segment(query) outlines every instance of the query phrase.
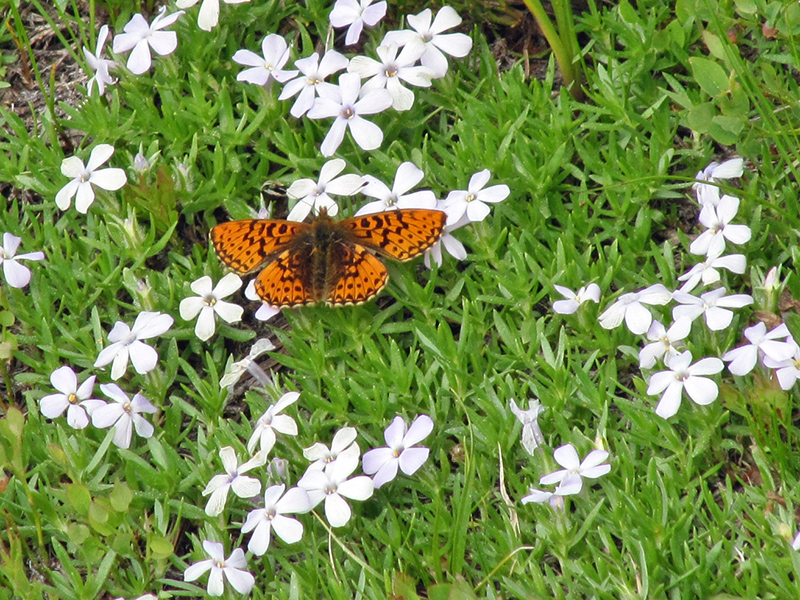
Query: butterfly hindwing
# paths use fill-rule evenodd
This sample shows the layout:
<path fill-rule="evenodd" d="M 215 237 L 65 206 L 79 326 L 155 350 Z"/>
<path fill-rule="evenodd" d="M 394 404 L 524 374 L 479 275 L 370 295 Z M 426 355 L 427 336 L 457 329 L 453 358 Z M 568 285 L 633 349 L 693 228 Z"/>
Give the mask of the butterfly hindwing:
<path fill-rule="evenodd" d="M 438 241 L 444 229 L 447 214 L 441 211 L 424 209 L 398 209 L 355 217 L 343 220 L 341 224 L 348 229 L 355 240 L 378 253 L 402 261 L 407 261 L 422 253 Z"/>
<path fill-rule="evenodd" d="M 388 281 L 388 273 L 381 261 L 359 244 L 352 246 L 345 246 L 340 254 L 341 268 L 335 281 L 331 281 L 327 302 L 333 306 L 363 303 L 379 293 L 386 285 Z"/>
<path fill-rule="evenodd" d="M 308 224 L 277 220 L 263 220 L 253 219 L 227 222 L 213 227 L 211 231 L 211 240 L 220 259 L 232 270 L 240 274 L 246 274 L 256 269 L 277 253 L 287 248 L 299 233 L 309 228 Z"/>
<path fill-rule="evenodd" d="M 263 302 L 278 307 L 291 307 L 315 303 L 323 300 L 313 290 L 310 281 L 307 262 L 305 256 L 291 250 L 286 250 L 265 267 L 255 280 L 255 291 Z"/>

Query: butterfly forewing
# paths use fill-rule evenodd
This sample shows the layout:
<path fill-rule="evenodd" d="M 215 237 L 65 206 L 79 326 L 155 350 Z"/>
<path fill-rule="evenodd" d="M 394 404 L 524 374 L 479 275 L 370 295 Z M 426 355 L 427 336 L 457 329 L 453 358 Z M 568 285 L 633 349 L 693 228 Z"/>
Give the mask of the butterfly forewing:
<path fill-rule="evenodd" d="M 337 275 L 327 298 L 327 302 L 332 305 L 361 304 L 379 293 L 386 285 L 388 281 L 388 274 L 384 265 L 361 245 L 356 244 L 352 247 L 344 246 L 344 250 L 341 254 L 341 270 Z"/>
<path fill-rule="evenodd" d="M 400 261 L 407 261 L 422 253 L 438 241 L 444 229 L 446 214 L 441 211 L 422 209 L 398 209 L 342 220 L 341 225 L 349 229 L 354 239 L 370 249 Z"/>
<path fill-rule="evenodd" d="M 256 269 L 277 253 L 287 248 L 299 233 L 307 229 L 309 224 L 278 220 L 240 220 L 219 224 L 211 229 L 211 240 L 218 255 L 225 264 L 237 273 L 246 274 Z"/>

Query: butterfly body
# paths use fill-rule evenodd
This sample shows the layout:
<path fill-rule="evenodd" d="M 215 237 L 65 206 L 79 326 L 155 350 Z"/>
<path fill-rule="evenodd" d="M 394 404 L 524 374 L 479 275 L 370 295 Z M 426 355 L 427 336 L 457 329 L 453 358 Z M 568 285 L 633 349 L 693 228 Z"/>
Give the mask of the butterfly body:
<path fill-rule="evenodd" d="M 288 307 L 325 302 L 332 305 L 358 304 L 370 299 L 384 288 L 388 280 L 388 274 L 384 266 L 372 252 L 402 261 L 410 260 L 432 246 L 441 236 L 446 218 L 443 212 L 424 209 L 401 209 L 334 221 L 323 211 L 310 223 L 275 220 L 246 220 L 223 223 L 211 229 L 211 240 L 221 260 L 237 273 L 245 274 L 267 264 L 256 280 L 255 289 L 261 299 L 270 305 Z"/>

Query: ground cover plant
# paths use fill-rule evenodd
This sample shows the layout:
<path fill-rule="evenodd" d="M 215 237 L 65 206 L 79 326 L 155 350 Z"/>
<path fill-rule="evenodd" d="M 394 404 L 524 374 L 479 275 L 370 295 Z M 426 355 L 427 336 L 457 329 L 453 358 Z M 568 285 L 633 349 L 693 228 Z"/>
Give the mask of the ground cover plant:
<path fill-rule="evenodd" d="M 797 380 L 800 376 L 798 251 L 797 2 L 691 0 L 556 7 L 557 25 L 546 38 L 571 65 L 569 91 L 524 5 L 321 2 L 110 2 L 11 3 L 3 9 L 0 189 L 0 412 L 0 598 L 252 597 L 257 598 L 788 598 L 799 592 Z M 275 309 L 219 260 L 208 234 L 217 223 L 254 218 L 312 219 L 322 209 L 337 219 L 398 208 L 442 209 L 448 219 L 439 242 L 413 263 L 385 261 L 390 283 L 375 300 L 354 306 Z"/>

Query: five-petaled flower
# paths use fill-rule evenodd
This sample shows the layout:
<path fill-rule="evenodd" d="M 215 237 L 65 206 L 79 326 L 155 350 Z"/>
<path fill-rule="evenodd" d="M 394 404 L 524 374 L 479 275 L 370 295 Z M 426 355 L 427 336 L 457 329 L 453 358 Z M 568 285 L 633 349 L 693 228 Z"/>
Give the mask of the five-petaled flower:
<path fill-rule="evenodd" d="M 197 317 L 195 333 L 200 340 L 207 341 L 216 331 L 216 315 L 228 323 L 233 323 L 241 320 L 244 309 L 236 304 L 220 300 L 232 294 L 241 287 L 242 282 L 239 276 L 234 273 L 229 273 L 222 278 L 212 290 L 213 280 L 208 276 L 204 276 L 193 282 L 190 287 L 199 296 L 194 296 L 183 299 L 179 306 L 180 315 L 185 320 L 190 320 Z"/>
<path fill-rule="evenodd" d="M 203 0 L 198 15 L 197 23 L 200 28 L 206 31 L 210 31 L 218 24 L 220 9 L 220 0 Z M 182 9 L 189 8 L 195 5 L 200 0 L 177 0 L 176 7 Z M 250 0 L 223 0 L 228 4 L 238 4 L 248 2 Z"/>
<path fill-rule="evenodd" d="M 262 57 L 249 50 L 245 49 L 238 50 L 232 57 L 236 63 L 250 67 L 237 74 L 237 81 L 242 81 L 258 85 L 265 86 L 273 81 L 283 83 L 297 76 L 298 70 L 284 70 L 283 67 L 289 59 L 290 51 L 284 38 L 277 34 L 269 34 L 262 41 Z"/>
<path fill-rule="evenodd" d="M 462 33 L 454 33 L 446 34 L 442 32 L 457 26 L 461 23 L 461 19 L 454 9 L 448 6 L 443 6 L 432 21 L 432 13 L 430 9 L 426 9 L 417 15 L 411 15 L 407 17 L 407 22 L 414 30 L 389 31 L 384 38 L 382 44 L 394 43 L 400 46 L 409 45 L 420 45 L 425 49 L 420 60 L 422 65 L 432 70 L 437 78 L 445 77 L 448 67 L 445 53 L 458 58 L 466 56 L 472 48 L 472 40 L 469 36 Z"/>
<path fill-rule="evenodd" d="M 369 450 L 364 455 L 362 461 L 364 472 L 369 475 L 374 475 L 373 480 L 375 487 L 379 488 L 396 477 L 398 468 L 407 475 L 411 475 L 417 471 L 428 458 L 430 450 L 424 447 L 413 447 L 430 434 L 433 428 L 433 421 L 428 415 L 419 415 L 409 427 L 401 416 L 397 416 L 385 431 L 384 437 L 388 447 Z"/>
<path fill-rule="evenodd" d="M 669 370 L 656 373 L 651 376 L 646 394 L 655 395 L 663 393 L 655 411 L 658 416 L 666 419 L 676 414 L 680 406 L 684 389 L 693 401 L 700 405 L 708 405 L 716 399 L 718 394 L 718 386 L 714 381 L 704 376 L 719 373 L 723 368 L 723 363 L 719 358 L 711 357 L 702 359 L 691 365 L 692 353 L 688 350 L 668 360 L 667 365 Z"/>
<path fill-rule="evenodd" d="M 296 118 L 300 117 L 311 109 L 317 96 L 338 96 L 338 89 L 336 85 L 324 80 L 329 76 L 346 68 L 348 64 L 348 59 L 335 50 L 328 50 L 320 60 L 318 53 L 314 52 L 311 56 L 296 60 L 294 65 L 300 71 L 301 75 L 290 81 L 286 82 L 279 96 L 279 100 L 284 100 L 297 95 L 297 99 L 290 110 L 290 114 Z"/>
<path fill-rule="evenodd" d="M 373 176 L 365 175 L 363 179 L 366 184 L 362 191 L 364 195 L 378 199 L 361 207 L 355 214 L 357 216 L 389 210 L 412 208 L 434 209 L 436 205 L 436 198 L 432 190 L 422 190 L 414 192 L 408 192 L 423 179 L 424 175 L 423 171 L 410 162 L 404 162 L 399 165 L 396 173 L 392 189 L 390 190 L 387 185 Z"/>
<path fill-rule="evenodd" d="M 63 366 L 53 371 L 50 377 L 51 385 L 61 393 L 45 395 L 40 402 L 40 411 L 47 418 L 54 419 L 62 415 L 65 410 L 67 411 L 67 422 L 69 426 L 78 429 L 83 429 L 89 424 L 91 415 L 96 409 L 105 405 L 104 401 L 92 397 L 96 376 L 91 376 L 78 386 L 78 380 L 74 371 L 69 366 Z"/>
<path fill-rule="evenodd" d="M 242 528 L 243 533 L 253 531 L 248 548 L 254 555 L 261 556 L 266 552 L 270 544 L 272 531 L 286 543 L 295 543 L 301 539 L 304 531 L 302 523 L 287 514 L 305 513 L 311 510 L 311 504 L 308 494 L 304 489 L 297 487 L 291 488 L 284 495 L 285 485 L 281 484 L 269 487 L 265 492 L 265 500 L 264 507 L 250 511 Z"/>
<path fill-rule="evenodd" d="M 299 397 L 300 392 L 287 392 L 259 418 L 247 446 L 249 452 L 253 452 L 257 444 L 260 444 L 260 451 L 266 454 L 271 451 L 276 441 L 276 431 L 286 435 L 297 435 L 298 431 L 297 424 L 291 416 L 280 413 L 286 408 L 296 402 Z"/>
<path fill-rule="evenodd" d="M 554 492 L 555 495 L 563 496 L 577 494 L 582 490 L 583 478 L 595 479 L 608 473 L 611 468 L 609 464 L 603 464 L 610 454 L 605 450 L 593 450 L 581 462 L 577 452 L 572 444 L 565 444 L 554 451 L 554 458 L 564 469 L 553 472 L 540 478 L 540 485 L 558 484 Z"/>
<path fill-rule="evenodd" d="M 204 539 L 203 548 L 211 558 L 194 564 L 187 568 L 184 573 L 184 581 L 194 581 L 206 572 L 210 570 L 207 587 L 207 591 L 210 596 L 221 596 L 224 591 L 224 578 L 228 581 L 235 590 L 241 594 L 248 594 L 253 588 L 255 584 L 255 578 L 246 569 L 247 565 L 244 553 L 241 548 L 236 548 L 229 557 L 225 560 L 223 544 Z"/>
<path fill-rule="evenodd" d="M 154 426 L 139 413 L 154 413 L 158 410 L 140 393 L 135 394 L 132 400 L 118 385 L 113 384 L 101 384 L 100 388 L 103 393 L 115 401 L 96 408 L 91 413 L 92 423 L 95 427 L 102 428 L 113 427 L 113 443 L 119 447 L 124 449 L 129 448 L 134 428 L 139 437 L 150 438 L 154 432 Z"/>
<path fill-rule="evenodd" d="M 743 158 L 733 158 L 722 163 L 712 162 L 704 169 L 696 174 L 696 182 L 691 186 L 695 189 L 698 201 L 702 205 L 709 203 L 715 206 L 720 202 L 720 191 L 718 186 L 710 184 L 716 180 L 740 177 L 743 173 Z"/>
<path fill-rule="evenodd" d="M 666 305 L 672 297 L 672 293 L 663 284 L 655 284 L 638 292 L 622 294 L 618 299 L 599 316 L 599 324 L 606 329 L 612 329 L 620 325 L 624 319 L 627 327 L 634 334 L 641 335 L 648 331 L 653 319 L 652 314 L 642 305 Z"/>
<path fill-rule="evenodd" d="M 296 180 L 287 190 L 287 196 L 298 200 L 287 217 L 288 220 L 303 221 L 313 209 L 314 214 L 318 214 L 324 208 L 329 216 L 335 216 L 338 212 L 338 206 L 329 194 L 348 196 L 354 195 L 363 187 L 364 183 L 361 176 L 354 174 L 347 174 L 336 177 L 346 166 L 346 162 L 339 158 L 326 162 L 321 168 L 318 182 L 308 178 Z"/>
<path fill-rule="evenodd" d="M 251 498 L 259 494 L 261 490 L 261 482 L 257 479 L 242 474 L 252 469 L 266 464 L 267 452 L 258 452 L 249 460 L 239 466 L 235 451 L 231 446 L 225 446 L 220 449 L 219 454 L 226 473 L 214 475 L 202 492 L 202 496 L 211 495 L 204 510 L 209 517 L 219 515 L 223 510 L 227 500 L 228 493 L 231 489 L 239 497 L 244 499 Z"/>
<path fill-rule="evenodd" d="M 684 317 L 676 320 L 668 330 L 658 320 L 654 320 L 645 336 L 653 343 L 645 345 L 639 352 L 639 367 L 645 369 L 649 369 L 655 366 L 656 362 L 660 359 L 666 362 L 680 353 L 675 343 L 686 338 L 690 332 L 692 323 L 691 319 Z"/>
<path fill-rule="evenodd" d="M 701 280 L 705 286 L 720 281 L 720 275 L 717 269 L 723 268 L 737 274 L 743 274 L 746 268 L 747 262 L 745 256 L 741 254 L 731 254 L 733 255 L 719 256 L 715 255 L 709 256 L 701 263 L 695 265 L 687 272 L 678 278 L 679 281 L 685 281 L 684 285 L 680 288 L 680 292 L 691 292 Z"/>
<path fill-rule="evenodd" d="M 707 325 L 712 331 L 719 331 L 729 326 L 733 318 L 733 312 L 729 308 L 740 308 L 753 303 L 753 298 L 746 294 L 736 294 L 725 297 L 726 289 L 722 287 L 706 292 L 699 297 L 679 291 L 673 293 L 673 299 L 680 304 L 672 309 L 673 319 L 687 318 L 693 321 L 703 314 Z"/>
<path fill-rule="evenodd" d="M 597 283 L 591 283 L 587 286 L 581 287 L 576 293 L 566 287 L 554 284 L 554 288 L 567 299 L 562 300 L 558 300 L 553 303 L 553 309 L 556 313 L 563 314 L 574 314 L 582 304 L 590 300 L 596 303 L 600 301 L 600 289 Z"/>
<path fill-rule="evenodd" d="M 698 220 L 707 230 L 700 234 L 690 245 L 689 251 L 693 254 L 712 256 L 720 256 L 726 248 L 726 240 L 734 244 L 743 244 L 749 241 L 751 237 L 751 231 L 748 226 L 740 224 L 734 224 L 730 222 L 737 214 L 740 200 L 734 196 L 724 195 L 717 205 L 709 203 L 703 205 Z"/>
<path fill-rule="evenodd" d="M 132 329 L 125 323 L 117 321 L 108 336 L 111 344 L 100 352 L 93 366 L 98 367 L 105 366 L 112 362 L 111 379 L 118 380 L 124 374 L 129 357 L 137 373 L 144 374 L 154 369 L 158 360 L 158 354 L 155 349 L 141 341 L 158 336 L 166 332 L 172 325 L 174 320 L 171 316 L 158 312 L 143 311 L 137 316 Z"/>
<path fill-rule="evenodd" d="M 30 269 L 17 261 L 26 260 L 44 260 L 45 256 L 43 252 L 39 251 L 17 255 L 16 252 L 21 242 L 21 238 L 7 232 L 3 234 L 2 243 L 0 247 L 0 265 L 2 265 L 5 279 L 10 286 L 16 288 L 23 288 L 30 282 L 31 276 Z"/>
<path fill-rule="evenodd" d="M 505 199 L 510 194 L 510 189 L 506 184 L 502 184 L 485 187 L 491 177 L 490 172 L 487 168 L 472 175 L 469 182 L 467 190 L 459 190 L 451 191 L 443 202 L 443 209 L 448 215 L 447 224 L 457 223 L 465 214 L 471 222 L 483 221 L 490 212 L 490 207 L 485 203 L 496 203 Z"/>
<path fill-rule="evenodd" d="M 303 454 L 306 459 L 314 462 L 309 466 L 309 470 L 314 469 L 326 469 L 333 464 L 341 457 L 346 457 L 355 456 L 356 460 L 360 454 L 360 449 L 355 440 L 357 433 L 356 429 L 352 427 L 342 427 L 334 436 L 330 449 L 322 443 L 318 442 L 303 450 Z"/>
<path fill-rule="evenodd" d="M 135 14 L 129 22 L 123 28 L 124 33 L 116 35 L 113 44 L 113 52 L 118 53 L 132 50 L 127 62 L 127 68 L 134 74 L 143 74 L 150 68 L 152 61 L 150 51 L 151 47 L 158 55 L 165 56 L 171 54 L 177 47 L 178 40 L 175 31 L 161 31 L 175 22 L 185 11 L 178 11 L 165 17 L 167 6 L 162 6 L 158 14 L 154 19 L 152 24 L 148 24 L 145 18 L 139 13 Z"/>
<path fill-rule="evenodd" d="M 98 169 L 107 162 L 115 151 L 114 147 L 108 144 L 98 144 L 92 151 L 87 165 L 77 156 L 68 157 L 62 161 L 61 172 L 64 176 L 72 178 L 56 195 L 55 202 L 59 209 L 66 210 L 70 207 L 71 201 L 74 195 L 76 211 L 85 214 L 94 201 L 95 197 L 93 185 L 108 191 L 115 191 L 121 188 L 127 181 L 127 177 L 123 169 L 117 168 Z"/>
<path fill-rule="evenodd" d="M 373 0 L 337 0 L 329 17 L 331 25 L 335 28 L 348 27 L 345 40 L 345 45 L 352 45 L 358 41 L 364 26 L 373 27 L 386 15 L 387 2 L 382 0 L 372 5 Z"/>
<path fill-rule="evenodd" d="M 784 340 L 791 335 L 786 325 L 782 323 L 767 333 L 766 326 L 763 322 L 759 322 L 744 330 L 744 336 L 750 343 L 730 350 L 722 356 L 722 361 L 729 362 L 727 370 L 736 375 L 746 375 L 755 367 L 760 353 L 778 364 L 791 359 L 794 353 L 794 345 Z"/>
<path fill-rule="evenodd" d="M 91 95 L 93 87 L 96 83 L 99 95 L 104 95 L 106 84 L 114 84 L 115 80 L 110 74 L 110 69 L 116 67 L 116 62 L 112 60 L 102 58 L 103 51 L 108 37 L 109 30 L 107 25 L 104 25 L 100 28 L 96 48 L 96 54 L 94 54 L 85 47 L 83 47 L 83 52 L 89 66 L 94 73 L 87 83 L 87 94 Z"/>
<path fill-rule="evenodd" d="M 379 113 L 389 108 L 392 103 L 391 95 L 384 89 L 374 89 L 360 97 L 361 85 L 359 76 L 352 73 L 345 73 L 340 76 L 338 84 L 338 94 L 319 98 L 315 102 L 313 107 L 308 111 L 307 116 L 312 119 L 336 118 L 322 143 L 320 149 L 324 157 L 332 156 L 341 144 L 346 130 L 349 129 L 353 138 L 360 148 L 367 151 L 377 149 L 383 141 L 383 132 L 377 125 L 365 119 L 361 116 Z"/>

